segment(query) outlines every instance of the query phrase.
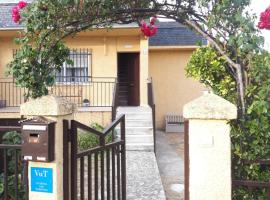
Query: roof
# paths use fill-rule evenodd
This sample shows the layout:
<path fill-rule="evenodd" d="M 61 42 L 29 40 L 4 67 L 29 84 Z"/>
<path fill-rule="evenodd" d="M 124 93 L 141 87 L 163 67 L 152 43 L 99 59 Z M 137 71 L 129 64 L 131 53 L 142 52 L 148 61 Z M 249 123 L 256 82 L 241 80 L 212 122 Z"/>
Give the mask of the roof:
<path fill-rule="evenodd" d="M 195 46 L 199 43 L 197 42 L 202 42 L 203 44 L 207 44 L 206 39 L 205 39 L 186 27 L 181 24 L 177 22 L 157 22 L 158 30 L 157 34 L 149 39 L 149 46 Z M 0 30 L 11 30 L 22 29 L 23 27 L 22 25 L 14 23 L 12 20 L 11 13 L 12 9 L 15 4 L 13 3 L 0 3 Z M 130 23 L 132 24 L 122 25 L 114 25 L 113 28 L 138 28 L 138 24 L 136 23 Z"/>
<path fill-rule="evenodd" d="M 158 26 L 158 31 L 156 35 L 150 38 L 149 43 L 150 46 L 195 46 L 200 42 L 203 44 L 207 44 L 207 40 L 193 31 L 181 24 L 177 22 L 160 22 L 156 25 Z"/>

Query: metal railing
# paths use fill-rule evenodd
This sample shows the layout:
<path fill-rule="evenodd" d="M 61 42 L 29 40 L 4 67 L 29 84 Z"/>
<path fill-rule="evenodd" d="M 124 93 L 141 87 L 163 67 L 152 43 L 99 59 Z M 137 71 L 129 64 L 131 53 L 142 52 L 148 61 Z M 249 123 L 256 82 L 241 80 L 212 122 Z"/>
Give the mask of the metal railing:
<path fill-rule="evenodd" d="M 250 192 L 252 193 L 253 191 L 257 189 L 260 190 L 265 191 L 265 198 L 266 200 L 270 200 L 270 182 L 255 180 L 246 180 L 234 178 L 234 176 L 233 175 L 232 182 L 232 186 L 233 190 L 237 189 L 238 188 L 244 188 Z M 268 169 L 270 168 L 270 161 L 269 159 L 267 160 L 262 160 L 250 161 L 246 160 L 242 162 L 245 162 L 243 163 L 248 165 L 255 164 L 256 164 L 263 168 Z"/>
<path fill-rule="evenodd" d="M 0 78 L 0 108 L 9 107 L 17 107 L 21 104 L 25 102 L 25 94 L 27 90 L 24 88 L 23 88 L 16 86 L 16 85 L 13 78 Z"/>
<path fill-rule="evenodd" d="M 116 116 L 117 108 L 119 105 L 119 84 L 117 81 L 114 87 L 113 97 L 112 106 L 112 121 L 115 120 Z"/>
<path fill-rule="evenodd" d="M 147 85 L 148 87 L 148 104 L 152 109 L 152 116 L 153 130 L 154 146 L 154 151 L 156 154 L 156 122 L 155 124 L 156 118 L 156 113 L 155 106 L 156 108 L 155 104 L 154 93 L 153 81 L 152 78 L 149 78 L 149 81 Z"/>
<path fill-rule="evenodd" d="M 56 82 L 53 86 L 48 88 L 50 94 L 66 98 L 70 101 L 74 103 L 79 107 L 112 107 L 113 96 L 113 92 L 116 81 L 116 78 L 110 77 L 101 77 L 79 76 L 65 76 L 61 77 L 56 77 Z M 28 91 L 24 88 L 17 87 L 13 78 L 0 78 L 0 108 L 9 107 L 18 107 L 25 102 L 25 93 Z"/>
<path fill-rule="evenodd" d="M 2 174 L 0 177 L 0 181 L 3 185 L 3 193 L 0 193 L 0 199 L 23 199 L 28 200 L 28 192 L 27 163 L 21 160 L 21 144 L 8 144 L 2 142 L 2 134 L 0 134 L 0 157 L 1 161 L 0 170 L 0 174 Z M 20 126 L 15 125 L 7 126 L 3 125 L 2 121 L 0 119 L 0 133 L 15 131 L 19 134 L 21 129 Z"/>

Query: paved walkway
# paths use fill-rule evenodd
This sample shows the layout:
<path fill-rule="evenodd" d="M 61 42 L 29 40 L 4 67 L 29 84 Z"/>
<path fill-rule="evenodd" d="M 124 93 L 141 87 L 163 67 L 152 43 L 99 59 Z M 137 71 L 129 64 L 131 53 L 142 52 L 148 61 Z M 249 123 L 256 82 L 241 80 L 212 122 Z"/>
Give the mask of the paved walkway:
<path fill-rule="evenodd" d="M 184 197 L 184 137 L 183 133 L 165 133 L 161 131 L 157 131 L 157 138 L 156 136 L 157 144 L 157 157 L 158 165 L 167 200 L 182 200 Z"/>
<path fill-rule="evenodd" d="M 160 177 L 156 160 L 155 156 L 153 152 L 141 151 L 127 151 L 127 200 L 166 200 L 165 196 L 164 191 Z"/>

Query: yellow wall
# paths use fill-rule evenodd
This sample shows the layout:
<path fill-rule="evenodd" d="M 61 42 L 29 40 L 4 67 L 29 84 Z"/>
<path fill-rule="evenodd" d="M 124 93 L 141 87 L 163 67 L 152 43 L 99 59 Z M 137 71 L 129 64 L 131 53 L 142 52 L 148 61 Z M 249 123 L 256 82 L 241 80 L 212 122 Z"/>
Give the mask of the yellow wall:
<path fill-rule="evenodd" d="M 98 112 L 81 112 L 77 111 L 74 115 L 74 119 L 81 122 L 82 123 L 89 126 L 93 123 L 97 123 L 103 126 L 104 127 L 108 126 L 111 122 L 112 116 L 111 117 L 111 112 L 107 111 L 103 112 L 96 111 Z"/>
<path fill-rule="evenodd" d="M 13 38 L 7 37 L 0 37 L 0 78 L 3 78 L 5 74 L 6 68 L 7 63 L 12 60 L 13 54 L 13 49 L 16 49 L 16 46 L 13 41 Z"/>
<path fill-rule="evenodd" d="M 158 128 L 164 128 L 165 124 L 165 117 L 166 113 L 182 113 L 183 105 L 195 98 L 201 95 L 204 88 L 201 84 L 189 78 L 185 78 L 185 68 L 191 55 L 192 50 L 165 50 L 167 51 L 159 50 L 150 51 L 149 56 L 149 74 L 153 79 L 155 100 L 156 102 L 156 122 Z"/>
<path fill-rule="evenodd" d="M 194 98 L 199 96 L 203 88 L 200 84 L 195 81 L 186 78 L 184 69 L 192 52 L 192 49 L 176 49 L 172 50 L 168 49 L 160 49 L 157 48 L 148 50 L 148 40 L 141 36 L 139 29 L 116 29 L 110 32 L 103 30 L 99 31 L 85 32 L 80 34 L 74 38 L 70 38 L 66 39 L 66 44 L 71 48 L 88 48 L 92 53 L 91 61 L 92 65 L 92 76 L 97 77 L 117 77 L 117 52 L 140 52 L 140 95 L 141 105 L 147 105 L 147 78 L 151 76 L 154 82 L 156 102 L 157 106 L 157 127 L 164 127 L 164 114 L 171 112 L 181 113 L 183 105 Z M 13 38 L 18 33 L 14 32 L 6 32 L 0 31 L 0 78 L 4 76 L 5 66 L 12 58 L 13 51 L 16 47 L 13 42 Z M 84 85 L 81 90 L 84 91 Z M 89 115 L 85 114 L 85 118 Z"/>
<path fill-rule="evenodd" d="M 148 42 L 145 38 L 141 37 L 141 33 L 136 29 L 118 29 L 111 31 L 96 31 L 88 32 L 80 34 L 74 38 L 69 38 L 65 40 L 68 47 L 73 48 L 86 48 L 90 50 L 92 54 L 90 62 L 91 64 L 91 69 L 88 74 L 94 77 L 117 77 L 117 52 L 139 52 L 143 49 L 145 53 L 140 57 L 140 72 L 141 80 L 140 84 L 141 96 L 141 104 L 147 104 L 147 99 L 146 80 L 148 76 Z M 16 32 L 11 32 L 9 35 L 2 31 L 0 34 L 0 78 L 4 77 L 4 73 L 6 70 L 6 65 L 11 61 L 13 53 L 13 49 L 19 48 L 14 45 L 13 38 L 15 37 Z M 98 32 L 101 34 L 94 34 Z M 11 37 L 12 33 L 14 36 Z"/>

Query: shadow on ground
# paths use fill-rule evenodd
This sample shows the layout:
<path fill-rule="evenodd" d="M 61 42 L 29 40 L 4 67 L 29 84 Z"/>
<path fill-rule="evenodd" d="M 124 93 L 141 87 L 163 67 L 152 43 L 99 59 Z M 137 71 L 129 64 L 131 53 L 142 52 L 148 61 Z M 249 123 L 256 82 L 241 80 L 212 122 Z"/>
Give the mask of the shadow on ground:
<path fill-rule="evenodd" d="M 162 131 L 157 131 L 156 140 L 156 152 L 158 165 L 161 177 L 167 200 L 180 200 L 184 199 L 184 133 L 166 133 Z"/>

